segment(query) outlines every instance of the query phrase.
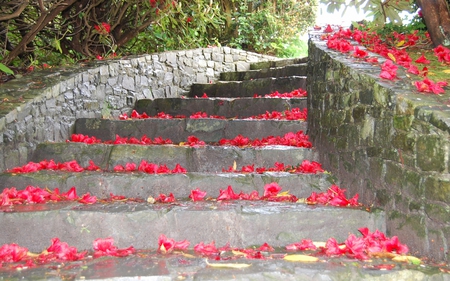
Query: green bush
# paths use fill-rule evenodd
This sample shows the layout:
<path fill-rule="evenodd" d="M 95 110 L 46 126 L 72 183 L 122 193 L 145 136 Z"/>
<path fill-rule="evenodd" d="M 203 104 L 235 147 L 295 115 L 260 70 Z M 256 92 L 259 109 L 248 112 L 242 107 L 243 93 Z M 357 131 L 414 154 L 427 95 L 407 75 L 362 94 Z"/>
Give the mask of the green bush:
<path fill-rule="evenodd" d="M 58 5 L 51 1 L 43 1 L 44 9 L 35 1 L 7 1 L 0 14 L 0 60 L 5 66 L 12 65 L 18 67 L 37 66 L 45 63 L 50 65 L 69 64 L 88 59 L 101 59 L 130 54 L 139 54 L 178 49 L 191 49 L 210 45 L 235 47 L 262 53 L 283 56 L 294 55 L 298 50 L 298 36 L 314 23 L 317 6 L 317 0 L 186 0 L 173 1 L 169 0 L 116 0 L 112 1 L 98 0 L 61 0 Z"/>

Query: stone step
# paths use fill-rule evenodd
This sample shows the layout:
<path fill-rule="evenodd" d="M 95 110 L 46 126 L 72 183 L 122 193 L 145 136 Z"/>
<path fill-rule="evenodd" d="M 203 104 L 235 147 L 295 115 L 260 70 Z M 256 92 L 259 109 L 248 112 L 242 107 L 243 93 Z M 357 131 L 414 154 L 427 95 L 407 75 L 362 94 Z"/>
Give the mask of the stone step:
<path fill-rule="evenodd" d="M 199 173 L 173 174 L 150 174 L 139 172 L 113 172 L 87 171 L 79 173 L 75 172 L 70 172 L 42 170 L 38 172 L 18 174 L 6 173 L 0 174 L 0 189 L 15 187 L 21 190 L 30 185 L 43 188 L 47 187 L 51 189 L 59 188 L 61 192 L 67 192 L 72 186 L 76 187 L 77 193 L 81 195 L 88 192 L 100 198 L 107 198 L 111 193 L 132 198 L 146 199 L 150 196 L 156 197 L 162 193 L 167 195 L 172 192 L 176 198 L 188 198 L 191 191 L 198 188 L 204 191 L 213 198 L 218 198 L 221 189 L 225 190 L 230 185 L 236 193 L 243 192 L 249 194 L 255 189 L 261 196 L 264 192 L 264 186 L 269 183 L 276 182 L 285 190 L 299 198 L 308 198 L 312 192 L 326 192 L 334 181 L 333 177 L 326 173 L 316 174 L 298 174 L 269 172 L 261 174 L 253 173 L 242 174 L 238 173 Z"/>
<path fill-rule="evenodd" d="M 141 99 L 136 102 L 134 108 L 139 114 L 146 113 L 150 116 L 154 116 L 161 112 L 172 115 L 184 115 L 188 117 L 197 112 L 205 112 L 209 115 L 214 115 L 223 116 L 227 118 L 246 118 L 274 111 L 280 111 L 280 112 L 294 108 L 306 109 L 306 98 L 293 98 L 289 99 L 275 98 L 260 98 L 256 99 L 252 98 L 166 98 L 164 99 Z"/>
<path fill-rule="evenodd" d="M 110 140 L 114 140 L 116 135 L 123 137 L 133 137 L 140 138 L 144 135 L 152 139 L 157 137 L 170 138 L 174 143 L 185 142 L 188 136 L 192 135 L 208 143 L 214 143 L 224 138 L 229 139 L 235 138 L 239 134 L 252 139 L 270 136 L 282 136 L 289 132 L 306 131 L 308 123 L 300 121 L 258 120 L 248 120 L 208 119 L 150 119 L 128 120 L 117 120 L 86 118 L 81 118 L 76 120 L 75 125 L 75 133 L 96 137 L 104 141 Z"/>
<path fill-rule="evenodd" d="M 385 280 L 412 281 L 448 280 L 450 274 L 442 272 L 436 267 L 424 267 L 420 265 L 405 265 L 399 262 L 390 261 L 389 264 L 395 265 L 393 270 L 380 270 L 376 269 L 378 265 L 383 264 L 381 260 L 372 262 L 363 263 L 347 258 L 333 258 L 330 265 L 329 259 L 321 257 L 320 261 L 313 263 L 291 262 L 282 259 L 283 254 L 275 253 L 276 259 L 239 259 L 226 262 L 218 262 L 199 256 L 189 256 L 179 253 L 162 255 L 154 250 L 144 251 L 139 255 L 132 255 L 124 258 L 104 257 L 92 260 L 80 266 L 80 262 L 66 262 L 56 269 L 54 265 L 42 265 L 24 270 L 4 270 L 0 276 L 7 280 L 68 280 L 69 276 L 77 280 L 113 281 L 130 281 L 134 280 L 157 281 L 196 280 L 200 281 L 213 280 L 231 281 L 242 280 L 275 280 L 298 281 L 336 280 L 355 281 L 381 281 Z M 228 267 L 220 268 L 206 264 L 207 260 L 211 264 L 220 263 L 249 264 L 247 268 L 234 268 Z"/>
<path fill-rule="evenodd" d="M 76 160 L 81 166 L 85 167 L 89 166 L 89 160 L 91 160 L 103 170 L 111 170 L 117 165 L 124 165 L 130 162 L 138 164 L 143 160 L 158 164 L 165 164 L 171 168 L 178 164 L 190 172 L 222 172 L 223 169 L 227 169 L 235 162 L 238 168 L 253 164 L 257 167 L 273 167 L 275 162 L 279 162 L 288 165 L 295 165 L 300 164 L 303 160 L 318 161 L 318 155 L 315 150 L 311 149 L 283 146 L 279 146 L 259 147 L 255 148 L 249 147 L 243 148 L 232 146 L 212 146 L 208 145 L 199 147 L 195 147 L 172 145 L 119 145 L 97 144 L 71 143 L 43 143 L 38 145 L 32 157 L 31 161 L 38 162 L 51 159 L 57 162 L 65 162 Z"/>
<path fill-rule="evenodd" d="M 384 231 L 384 212 L 375 210 L 371 212 L 359 209 L 318 206 L 311 206 L 301 203 L 233 200 L 225 202 L 203 201 L 180 201 L 170 204 L 155 203 L 157 204 L 129 202 L 96 203 L 88 205 L 72 202 L 68 203 L 64 202 L 50 204 L 18 205 L 12 207 L 6 212 L 0 212 L 0 225 L 9 227 L 1 232 L 0 245 L 16 243 L 35 252 L 47 248 L 52 238 L 56 237 L 79 250 L 92 249 L 92 242 L 98 238 L 112 237 L 116 241 L 115 245 L 120 248 L 131 246 L 142 249 L 158 247 L 158 237 L 163 234 L 176 240 L 187 239 L 193 245 L 203 242 L 208 243 L 214 240 L 218 246 L 228 244 L 241 248 L 267 243 L 274 247 L 279 247 L 306 239 L 313 239 L 317 241 L 326 241 L 330 236 L 344 242 L 349 233 L 357 233 L 359 228 L 366 227 L 373 231 L 377 229 Z"/>
<path fill-rule="evenodd" d="M 345 257 L 329 259 L 321 256 L 319 262 L 309 263 L 285 261 L 279 252 L 273 254 L 277 259 L 240 259 L 222 262 L 213 261 L 213 258 L 206 259 L 200 256 L 188 256 L 180 253 L 168 254 L 161 254 L 154 250 L 141 251 L 140 255 L 132 255 L 124 258 L 110 257 L 103 257 L 85 262 L 80 267 L 80 261 L 70 262 L 65 262 L 56 268 L 54 264 L 42 265 L 24 270 L 3 270 L 0 276 L 6 280 L 73 280 L 98 280 L 130 281 L 134 280 L 161 281 L 195 280 L 199 281 L 214 280 L 231 281 L 242 280 L 276 280 L 299 281 L 335 280 L 356 281 L 381 281 L 385 280 L 408 281 L 414 281 L 449 280 L 449 274 L 439 271 L 439 268 L 420 265 L 406 265 L 399 262 L 389 261 L 389 264 L 395 267 L 391 270 L 383 270 L 377 269 L 378 264 L 383 269 L 383 260 L 376 260 L 366 263 L 353 260 Z M 207 260 L 210 264 L 221 263 L 247 264 L 251 266 L 244 268 L 233 268 L 229 267 L 219 268 L 207 265 Z"/>
<path fill-rule="evenodd" d="M 256 79 L 272 77 L 277 77 L 300 76 L 306 76 L 307 64 L 303 63 L 304 64 L 296 64 L 284 66 L 267 68 L 246 71 L 228 72 L 224 72 L 220 74 L 220 81 L 240 81 Z"/>
<path fill-rule="evenodd" d="M 305 57 L 301 58 L 290 58 L 277 60 L 269 61 L 264 61 L 253 63 L 250 65 L 250 69 L 253 70 L 260 70 L 277 67 L 282 67 L 297 64 L 303 64 L 308 62 L 308 57 Z"/>
<path fill-rule="evenodd" d="M 219 81 L 212 84 L 197 84 L 199 83 L 192 84 L 191 89 L 187 96 L 190 97 L 201 97 L 205 93 L 210 97 L 253 97 L 255 94 L 263 96 L 277 91 L 281 93 L 288 92 L 301 88 L 306 89 L 306 76 L 290 76 L 292 77 L 270 78 L 257 79 L 251 80 L 227 82 L 229 81 Z"/>

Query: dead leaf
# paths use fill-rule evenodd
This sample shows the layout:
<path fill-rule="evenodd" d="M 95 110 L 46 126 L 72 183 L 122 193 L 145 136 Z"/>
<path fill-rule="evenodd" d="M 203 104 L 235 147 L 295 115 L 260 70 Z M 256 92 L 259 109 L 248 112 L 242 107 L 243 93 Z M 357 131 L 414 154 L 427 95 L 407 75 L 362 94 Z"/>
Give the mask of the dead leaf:
<path fill-rule="evenodd" d="M 450 69 L 446 69 L 446 70 L 441 71 L 445 73 L 450 73 Z"/>
<path fill-rule="evenodd" d="M 284 260 L 294 262 L 316 262 L 320 259 L 319 258 L 307 255 L 293 254 L 295 255 L 286 255 L 284 258 Z"/>
<path fill-rule="evenodd" d="M 395 57 L 392 53 L 389 53 L 387 54 L 390 59 L 394 62 L 396 62 L 396 58 Z"/>
<path fill-rule="evenodd" d="M 395 45 L 398 47 L 400 47 L 404 45 L 405 41 L 406 40 L 402 40 L 400 41 Z"/>
<path fill-rule="evenodd" d="M 421 264 L 421 260 L 419 258 L 412 256 L 406 256 L 400 255 L 402 256 L 397 256 L 392 259 L 393 261 L 400 262 L 407 262 L 415 265 L 419 265 Z"/>

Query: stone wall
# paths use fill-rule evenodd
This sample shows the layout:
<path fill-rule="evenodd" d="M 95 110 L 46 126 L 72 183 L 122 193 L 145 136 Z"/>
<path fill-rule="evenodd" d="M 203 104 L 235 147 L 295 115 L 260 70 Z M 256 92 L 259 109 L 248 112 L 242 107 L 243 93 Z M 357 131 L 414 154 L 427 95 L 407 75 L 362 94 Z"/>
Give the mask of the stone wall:
<path fill-rule="evenodd" d="M 325 42 L 311 35 L 309 46 L 309 58 L 307 87 L 309 95 L 308 108 L 309 134 L 314 145 L 320 152 L 322 162 L 327 170 L 335 174 L 342 188 L 346 188 L 350 197 L 359 192 L 361 202 L 386 209 L 388 235 L 398 235 L 401 241 L 408 245 L 412 254 L 422 255 L 439 260 L 449 260 L 448 248 L 450 236 L 450 168 L 449 153 L 450 111 L 448 95 L 441 96 L 420 94 L 411 86 L 412 82 L 401 69 L 398 73 L 400 79 L 393 82 L 379 79 L 380 67 L 357 61 L 349 55 L 338 53 L 328 49 Z M 380 56 L 379 61 L 384 62 Z"/>
<path fill-rule="evenodd" d="M 64 141 L 71 135 L 75 118 L 86 117 L 98 117 L 111 118 L 130 111 L 136 99 L 147 98 L 177 97 L 188 92 L 192 83 L 209 83 L 218 79 L 220 72 L 249 70 L 251 63 L 263 61 L 275 60 L 277 58 L 224 47 L 222 48 L 209 48 L 181 51 L 175 51 L 107 61 L 98 61 L 74 68 L 45 69 L 11 81 L 0 86 L 0 171 L 25 164 L 33 152 L 37 143 L 49 141 Z"/>

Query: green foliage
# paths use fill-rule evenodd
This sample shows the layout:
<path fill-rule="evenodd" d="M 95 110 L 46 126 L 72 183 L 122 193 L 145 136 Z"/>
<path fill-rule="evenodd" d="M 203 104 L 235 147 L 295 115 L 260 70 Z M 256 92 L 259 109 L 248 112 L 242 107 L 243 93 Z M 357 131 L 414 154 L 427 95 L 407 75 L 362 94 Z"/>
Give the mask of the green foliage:
<path fill-rule="evenodd" d="M 142 32 L 128 44 L 125 46 L 126 52 L 133 53 L 148 53 L 179 49 L 188 49 L 202 47 L 217 44 L 222 33 L 225 21 L 225 17 L 221 8 L 218 2 L 199 0 L 184 0 L 178 1 L 174 9 L 168 10 L 154 23 L 149 26 L 146 31 Z"/>
<path fill-rule="evenodd" d="M 4 72 L 4 73 L 9 75 L 13 75 L 15 73 L 12 70 L 5 65 L 1 63 L 0 64 L 0 71 Z"/>
<path fill-rule="evenodd" d="M 180 0 L 176 1 L 166 0 L 117 0 L 111 1 L 91 0 L 82 5 L 80 1 L 61 0 L 68 5 L 57 5 L 52 1 L 31 1 L 24 3 L 27 7 L 18 15 L 14 15 L 18 4 L 12 1 L 2 8 L 2 13 L 12 15 L 6 20 L 0 20 L 0 37 L 0 59 L 4 65 L 12 65 L 20 67 L 69 64 L 84 60 L 109 58 L 117 56 L 158 52 L 169 50 L 225 45 L 263 53 L 282 56 L 293 56 L 300 51 L 298 36 L 314 24 L 318 0 Z M 45 24 L 37 24 L 44 15 L 49 21 Z M 43 11 L 52 11 L 48 16 Z"/>
<path fill-rule="evenodd" d="M 230 41 L 229 45 L 235 47 L 255 51 L 255 52 L 282 56 L 286 56 L 290 53 L 294 53 L 293 48 L 299 36 L 307 30 L 315 21 L 317 2 L 313 0 L 311 1 L 300 1 L 282 0 L 276 2 L 276 6 L 271 2 L 267 2 L 256 9 L 249 9 L 249 1 L 245 1 L 241 2 L 240 7 L 233 17 L 236 19 L 234 36 Z M 286 46 L 291 46 L 289 51 L 286 50 Z"/>

